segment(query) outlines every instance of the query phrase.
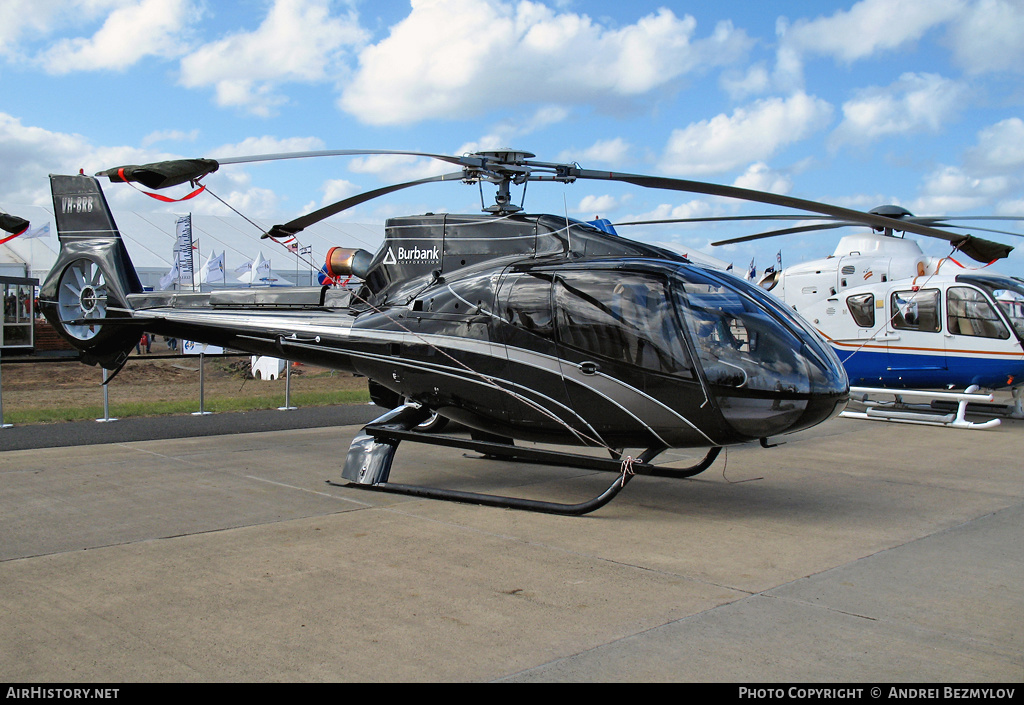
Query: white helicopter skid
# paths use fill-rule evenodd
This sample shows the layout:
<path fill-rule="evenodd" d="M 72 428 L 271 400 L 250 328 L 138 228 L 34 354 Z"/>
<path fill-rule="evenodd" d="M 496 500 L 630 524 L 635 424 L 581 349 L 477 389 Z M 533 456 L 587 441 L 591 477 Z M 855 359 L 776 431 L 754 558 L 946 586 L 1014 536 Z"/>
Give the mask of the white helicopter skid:
<path fill-rule="evenodd" d="M 966 412 L 971 413 L 997 414 L 1014 419 L 1024 419 L 1024 386 L 1019 385 L 1010 389 L 1011 399 L 1007 404 L 998 400 L 993 403 L 986 403 L 984 399 L 980 402 L 970 401 Z M 954 403 L 947 401 L 934 401 L 931 406 L 938 408 L 943 407 L 952 407 Z"/>
<path fill-rule="evenodd" d="M 971 386 L 964 392 L 944 392 L 932 390 L 917 390 L 864 387 L 850 387 L 851 402 L 865 405 L 865 411 L 853 411 L 848 408 L 841 413 L 840 417 L 878 421 L 939 426 L 972 430 L 983 430 L 998 427 L 1001 423 L 1001 419 L 992 419 L 982 422 L 973 422 L 966 419 L 969 404 L 994 402 L 994 395 L 990 393 L 978 393 L 978 386 Z M 935 403 L 955 403 L 955 411 L 945 413 L 935 410 Z M 909 397 L 924 401 L 914 405 L 904 400 Z M 892 399 L 877 399 L 881 396 Z"/>

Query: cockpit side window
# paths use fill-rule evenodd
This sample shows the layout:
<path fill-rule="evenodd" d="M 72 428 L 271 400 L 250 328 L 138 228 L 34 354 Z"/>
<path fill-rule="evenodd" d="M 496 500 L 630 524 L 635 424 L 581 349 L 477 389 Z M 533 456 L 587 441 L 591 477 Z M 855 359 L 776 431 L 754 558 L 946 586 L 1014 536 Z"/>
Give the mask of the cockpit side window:
<path fill-rule="evenodd" d="M 996 303 L 1003 314 L 1010 323 L 1018 338 L 1024 341 L 1024 281 L 1018 278 L 981 276 L 968 278 L 961 275 L 958 280 L 968 279 L 970 283 L 986 291 Z"/>
<path fill-rule="evenodd" d="M 936 289 L 916 290 L 894 292 L 891 296 L 891 308 L 892 312 L 891 323 L 893 329 L 926 332 L 939 332 L 941 328 L 940 324 L 939 309 L 940 292 Z"/>
<path fill-rule="evenodd" d="M 991 293 L 1011 324 L 1019 337 L 1024 338 L 1024 295 L 1020 291 L 996 288 Z"/>
<path fill-rule="evenodd" d="M 949 332 L 955 335 L 962 335 L 978 337 L 1005 339 L 1009 338 L 1009 332 L 991 305 L 978 290 L 966 287 L 950 287 L 947 292 L 947 323 Z"/>
<path fill-rule="evenodd" d="M 552 284 L 550 278 L 529 274 L 519 276 L 512 288 L 506 313 L 509 322 L 531 333 L 554 340 L 554 326 L 551 299 L 551 290 Z"/>
<path fill-rule="evenodd" d="M 560 276 L 556 290 L 556 322 L 559 341 L 564 345 L 659 372 L 693 377 L 693 370 L 664 280 L 656 276 L 639 273 L 594 270 L 566 273 Z"/>
<path fill-rule="evenodd" d="M 847 297 L 847 306 L 855 322 L 859 327 L 866 328 L 873 328 L 875 324 L 875 301 L 873 293 L 867 293 Z"/>

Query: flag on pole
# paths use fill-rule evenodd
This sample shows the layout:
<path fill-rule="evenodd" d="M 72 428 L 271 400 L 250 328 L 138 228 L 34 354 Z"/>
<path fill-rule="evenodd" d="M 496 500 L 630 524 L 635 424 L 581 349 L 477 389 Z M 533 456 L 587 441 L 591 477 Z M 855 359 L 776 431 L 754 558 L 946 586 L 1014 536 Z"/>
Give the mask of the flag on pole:
<path fill-rule="evenodd" d="M 50 236 L 50 223 L 48 222 L 43 225 L 32 229 L 22 235 L 22 239 L 47 238 Z"/>
<path fill-rule="evenodd" d="M 211 253 L 203 265 L 199 273 L 199 284 L 208 283 L 221 282 L 225 281 L 225 251 L 218 255 Z"/>
<path fill-rule="evenodd" d="M 167 274 L 160 278 L 159 286 L 160 290 L 166 290 L 171 288 L 178 280 L 179 272 L 177 262 L 175 262 Z"/>
<path fill-rule="evenodd" d="M 192 237 L 191 214 L 178 218 L 176 225 L 176 232 L 177 238 L 175 252 L 179 286 L 194 288 L 193 242 Z"/>
<path fill-rule="evenodd" d="M 746 278 L 747 281 L 752 281 L 756 278 L 757 274 L 755 264 L 755 259 L 752 258 L 748 271 Z"/>

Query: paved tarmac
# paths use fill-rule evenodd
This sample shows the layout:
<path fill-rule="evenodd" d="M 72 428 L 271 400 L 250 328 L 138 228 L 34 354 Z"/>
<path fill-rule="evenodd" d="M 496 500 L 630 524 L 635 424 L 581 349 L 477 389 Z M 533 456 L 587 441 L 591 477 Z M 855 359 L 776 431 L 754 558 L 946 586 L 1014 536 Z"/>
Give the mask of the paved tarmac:
<path fill-rule="evenodd" d="M 1024 678 L 1023 421 L 1009 421 L 991 431 L 966 431 L 840 419 L 788 438 L 783 446 L 765 450 L 755 444 L 728 449 L 706 473 L 686 481 L 638 477 L 609 505 L 586 517 L 561 517 L 368 492 L 334 485 L 358 424 L 260 431 L 236 414 L 177 420 L 139 441 L 128 422 L 83 427 L 82 436 L 121 433 L 93 444 L 0 451 L 0 681 L 25 683 L 396 681 L 834 683 L 1020 683 Z M 603 491 L 609 474 L 480 459 L 453 449 L 404 443 L 399 449 L 391 480 L 576 502 Z M 40 439 L 62 433 L 62 425 L 0 430 L 0 447 L 13 447 L 11 430 Z M 224 435 L 170 432 L 178 422 L 231 429 Z"/>

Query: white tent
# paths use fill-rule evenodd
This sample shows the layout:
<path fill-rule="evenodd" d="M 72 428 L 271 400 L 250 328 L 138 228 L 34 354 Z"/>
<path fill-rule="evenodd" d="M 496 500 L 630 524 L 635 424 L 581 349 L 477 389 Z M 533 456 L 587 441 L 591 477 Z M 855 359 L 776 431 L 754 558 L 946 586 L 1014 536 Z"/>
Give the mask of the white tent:
<path fill-rule="evenodd" d="M 262 251 L 260 251 L 249 269 L 235 279 L 240 282 L 254 286 L 293 286 L 294 283 L 273 272 L 271 268 L 271 262 L 263 257 Z"/>
<path fill-rule="evenodd" d="M 173 267 L 172 253 L 175 243 L 175 227 L 177 215 L 171 212 L 135 212 L 114 207 L 114 217 L 136 268 L 145 285 L 157 288 L 159 279 Z M 282 271 L 272 275 L 277 286 L 287 284 L 281 273 L 293 280 L 298 265 L 300 282 L 309 277 L 315 285 L 317 271 L 323 263 L 327 252 L 332 246 L 359 247 L 375 253 L 383 239 L 383 225 L 349 223 L 328 219 L 303 230 L 299 237 L 303 245 L 312 247 L 312 253 L 296 263 L 296 257 L 283 246 L 274 245 L 271 255 Z M 27 239 L 22 235 L 0 246 L 0 265 L 10 261 L 11 276 L 30 276 L 43 279 L 54 263 L 59 245 L 51 206 L 39 206 L 0 202 L 0 210 L 15 213 L 31 222 L 33 229 L 50 222 L 49 237 L 42 230 L 39 237 Z M 258 244 L 267 245 L 253 225 L 237 216 L 220 216 L 192 213 L 192 225 L 194 237 L 202 240 L 204 248 L 221 249 L 225 254 L 225 273 L 231 272 L 250 257 L 245 253 Z M 274 222 L 284 222 L 295 216 L 288 213 L 267 217 L 267 227 Z M 235 285 L 234 277 L 228 276 L 226 281 L 213 286 Z M 307 265 L 306 258 L 316 266 Z"/>

